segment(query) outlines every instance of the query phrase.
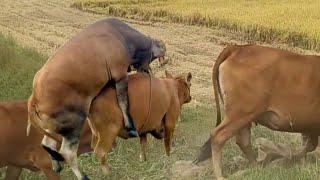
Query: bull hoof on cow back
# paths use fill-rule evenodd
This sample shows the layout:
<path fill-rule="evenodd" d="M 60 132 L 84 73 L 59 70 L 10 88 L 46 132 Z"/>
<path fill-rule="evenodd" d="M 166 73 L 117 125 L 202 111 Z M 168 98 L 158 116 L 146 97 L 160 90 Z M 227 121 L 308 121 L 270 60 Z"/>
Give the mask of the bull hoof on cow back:
<path fill-rule="evenodd" d="M 138 132 L 134 129 L 129 129 L 128 132 L 129 137 L 138 137 Z"/>

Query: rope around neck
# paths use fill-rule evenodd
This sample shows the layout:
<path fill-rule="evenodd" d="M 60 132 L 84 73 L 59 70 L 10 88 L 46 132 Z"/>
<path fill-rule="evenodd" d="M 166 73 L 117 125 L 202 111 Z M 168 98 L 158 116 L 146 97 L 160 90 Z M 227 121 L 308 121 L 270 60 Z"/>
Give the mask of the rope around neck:
<path fill-rule="evenodd" d="M 152 52 L 153 42 L 152 38 L 149 37 L 151 41 L 150 52 L 150 56 L 148 66 L 150 67 L 148 68 L 149 74 L 148 72 L 149 80 L 149 102 L 148 113 L 144 124 L 141 126 L 140 131 L 141 133 L 144 129 L 145 125 L 149 122 L 151 111 L 152 94 L 152 76 L 150 75 L 154 75 L 153 74 L 151 70 L 150 66 L 149 66 L 152 60 Z"/>

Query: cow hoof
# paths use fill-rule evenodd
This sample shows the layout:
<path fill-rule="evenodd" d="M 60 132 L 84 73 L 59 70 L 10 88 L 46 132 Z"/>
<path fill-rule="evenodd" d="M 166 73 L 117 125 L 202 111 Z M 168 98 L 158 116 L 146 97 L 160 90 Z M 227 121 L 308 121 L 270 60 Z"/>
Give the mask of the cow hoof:
<path fill-rule="evenodd" d="M 53 167 L 53 171 L 57 173 L 60 173 L 62 170 L 63 169 L 61 165 Z"/>
<path fill-rule="evenodd" d="M 111 172 L 111 168 L 108 166 L 101 166 L 101 169 L 104 176 L 109 175 Z"/>
<path fill-rule="evenodd" d="M 53 160 L 52 163 L 53 171 L 57 173 L 60 173 L 62 171 L 62 167 L 59 161 Z"/>
<path fill-rule="evenodd" d="M 141 154 L 139 158 L 140 162 L 145 162 L 146 161 L 146 157 L 142 155 Z"/>
<path fill-rule="evenodd" d="M 81 177 L 81 180 L 91 180 L 85 175 Z"/>
<path fill-rule="evenodd" d="M 134 129 L 132 129 L 128 131 L 129 138 L 130 137 L 138 137 L 138 132 Z"/>

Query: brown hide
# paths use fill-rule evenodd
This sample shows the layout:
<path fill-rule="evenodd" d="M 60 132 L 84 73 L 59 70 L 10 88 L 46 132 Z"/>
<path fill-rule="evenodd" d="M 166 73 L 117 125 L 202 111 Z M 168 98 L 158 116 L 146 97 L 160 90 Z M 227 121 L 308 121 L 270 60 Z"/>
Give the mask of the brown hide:
<path fill-rule="evenodd" d="M 89 179 L 79 168 L 77 164 L 77 157 L 76 153 L 79 141 L 79 135 L 84 123 L 87 119 L 92 101 L 100 92 L 102 88 L 112 80 L 116 82 L 117 94 L 120 106 L 124 115 L 127 129 L 131 132 L 131 136 L 136 136 L 137 134 L 129 114 L 127 104 L 127 72 L 129 65 L 133 65 L 137 69 L 141 71 L 147 71 L 151 62 L 157 58 L 163 57 L 166 51 L 164 43 L 144 35 L 118 19 L 112 18 L 106 18 L 90 25 L 70 39 L 53 54 L 46 63 L 36 74 L 33 81 L 33 91 L 28 101 L 29 123 L 28 128 L 32 124 L 39 129 L 46 130 L 42 132 L 46 135 L 42 142 L 53 158 L 60 161 L 66 161 L 78 179 Z M 59 139 L 59 135 L 63 136 L 63 143 L 58 153 L 54 146 L 50 147 L 54 142 L 46 138 Z M 53 169 L 61 169 L 56 161 Z"/>
<path fill-rule="evenodd" d="M 190 73 L 187 79 L 182 77 L 174 78 L 166 78 L 160 79 L 152 77 L 151 82 L 152 93 L 151 104 L 151 109 L 149 110 L 150 86 L 150 80 L 147 74 L 139 74 L 129 75 L 129 88 L 128 86 L 130 112 L 134 120 L 137 129 L 140 135 L 156 130 L 158 132 L 164 130 L 166 152 L 169 156 L 170 148 L 170 144 L 176 121 L 179 115 L 180 115 L 181 107 L 184 103 L 188 103 L 191 99 L 190 92 L 190 85 L 191 75 Z M 115 91 L 113 88 L 107 88 L 98 96 L 92 104 L 90 112 L 90 119 L 97 132 L 97 137 L 92 144 L 96 144 L 95 151 L 102 164 L 103 173 L 108 173 L 109 168 L 106 162 L 106 152 L 108 152 L 117 136 L 124 138 L 128 138 L 124 129 L 123 118 L 120 110 L 118 106 Z M 150 112 L 150 116 L 148 118 L 148 111 Z"/>
<path fill-rule="evenodd" d="M 47 178 L 53 180 L 60 179 L 59 174 L 52 171 L 51 161 L 47 152 L 42 148 L 41 143 L 44 134 L 38 132 L 38 131 L 32 127 L 29 136 L 26 135 L 27 119 L 27 101 L 19 101 L 21 102 L 16 102 L 0 103 L 0 134 L 1 132 L 0 141 L 0 163 L 1 167 L 7 166 L 6 178 L 11 180 L 18 179 L 22 168 L 26 168 L 33 171 L 37 171 L 40 170 L 44 172 Z M 86 122 L 82 135 L 79 149 L 78 154 L 86 153 L 91 151 L 90 142 L 91 144 L 91 131 L 89 127 Z"/>
<path fill-rule="evenodd" d="M 295 132 L 303 133 L 306 144 L 296 156 L 303 156 L 307 152 L 314 150 L 317 147 L 320 124 L 320 119 L 320 57 L 316 56 L 301 55 L 282 50 L 254 45 L 248 45 L 244 46 L 230 46 L 224 49 L 214 65 L 212 77 L 214 86 L 217 109 L 218 125 L 211 133 L 211 140 L 206 142 L 198 159 L 203 160 L 208 149 L 212 148 L 213 162 L 213 167 L 215 175 L 218 179 L 222 179 L 221 162 L 221 151 L 225 142 L 232 137 L 236 135 L 236 142 L 239 146 L 249 161 L 255 163 L 256 158 L 251 146 L 251 123 L 255 122 L 274 130 L 280 131 Z M 224 120 L 219 124 L 220 113 L 219 100 L 219 94 L 223 102 L 225 113 Z"/>
<path fill-rule="evenodd" d="M 318 117 L 320 116 L 320 57 L 316 56 L 309 56 L 296 54 L 286 51 L 259 46 L 238 46 L 230 48 L 231 53 L 221 64 L 219 70 L 219 81 L 221 92 L 224 102 L 226 116 L 231 119 L 238 119 L 248 115 L 253 116 L 249 121 L 255 121 L 274 130 L 282 131 L 306 133 L 319 134 L 320 121 Z"/>

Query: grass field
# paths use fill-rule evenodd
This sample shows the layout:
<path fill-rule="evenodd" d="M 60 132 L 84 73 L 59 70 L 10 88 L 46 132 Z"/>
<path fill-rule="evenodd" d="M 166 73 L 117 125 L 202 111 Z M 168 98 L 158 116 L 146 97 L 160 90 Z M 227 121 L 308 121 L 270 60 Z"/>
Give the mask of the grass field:
<path fill-rule="evenodd" d="M 316 0 L 256 0 L 254 1 L 242 0 L 157 0 L 75 0 L 73 7 L 92 12 L 112 15 L 121 17 L 132 18 L 136 18 L 144 20 L 150 20 L 180 23 L 191 25 L 198 25 L 227 30 L 228 31 L 240 33 L 242 38 L 249 40 L 255 40 L 265 42 L 278 42 L 309 49 L 320 50 L 320 33 L 319 29 L 320 25 L 320 1 Z"/>
<path fill-rule="evenodd" d="M 38 53 L 34 49 L 23 48 L 16 43 L 14 39 L 9 37 L 5 37 L 0 34 L 0 96 L 0 100 L 4 101 L 9 100 L 26 99 L 31 93 L 30 85 L 32 84 L 33 76 L 35 73 L 41 66 L 46 59 L 47 58 Z"/>
<path fill-rule="evenodd" d="M 171 158 L 165 156 L 162 142 L 149 138 L 147 154 L 148 161 L 141 163 L 138 161 L 139 148 L 137 139 L 127 140 L 119 140 L 117 148 L 109 154 L 109 162 L 113 169 L 112 175 L 107 176 L 103 176 L 94 155 L 90 154 L 82 155 L 79 161 L 80 164 L 92 179 L 172 179 L 171 169 L 174 163 L 179 160 L 193 160 L 202 144 L 207 138 L 212 127 L 214 119 L 214 112 L 210 102 L 204 100 L 200 103 L 192 103 L 184 107 L 180 120 L 177 124 Z M 32 78 L 34 74 L 41 66 L 45 62 L 46 57 L 36 52 L 35 50 L 21 47 L 11 38 L 0 35 L 0 73 L 1 83 L 0 100 L 5 101 L 15 99 L 26 99 L 30 94 Z M 282 179 L 301 180 L 318 179 L 320 174 L 317 159 L 315 163 L 308 163 L 304 165 L 299 164 L 295 164 L 291 167 L 281 167 L 251 168 L 248 164 L 236 159 L 241 153 L 233 140 L 226 145 L 223 155 L 223 165 L 224 173 L 229 175 L 240 170 L 248 170 L 243 176 L 229 176 L 230 179 L 238 180 L 239 179 Z M 258 137 L 266 137 L 277 142 L 286 142 L 287 144 L 290 137 L 290 145 L 295 146 L 299 143 L 296 138 L 280 133 L 275 133 L 265 128 L 258 126 L 253 128 L 253 140 Z M 21 179 L 25 180 L 44 179 L 44 177 L 38 173 L 28 171 L 24 171 Z M 210 166 L 195 177 L 190 179 L 212 179 L 211 168 Z M 63 179 L 75 179 L 74 175 L 68 167 L 62 173 Z M 4 168 L 0 172 L 0 179 L 4 178 Z"/>

